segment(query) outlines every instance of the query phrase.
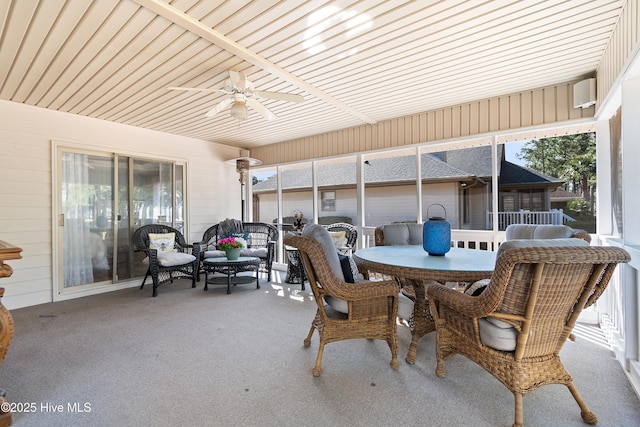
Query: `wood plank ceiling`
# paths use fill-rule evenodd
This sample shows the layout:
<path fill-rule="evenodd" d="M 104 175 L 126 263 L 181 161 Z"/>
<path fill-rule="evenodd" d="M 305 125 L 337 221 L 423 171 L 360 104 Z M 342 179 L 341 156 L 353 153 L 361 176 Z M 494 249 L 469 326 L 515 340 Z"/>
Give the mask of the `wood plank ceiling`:
<path fill-rule="evenodd" d="M 621 0 L 495 0 L 404 1 L 400 0 L 285 1 L 207 0 L 0 0 L 0 98 L 31 105 L 247 148 L 259 146 L 472 101 L 594 76 L 625 1 Z M 228 96 L 224 93 L 169 91 L 168 86 L 220 89 L 229 75 L 227 69 L 246 73 L 257 89 L 303 95 L 306 101 L 298 104 L 276 100 L 261 100 L 278 118 L 269 122 L 250 109 L 248 121 L 232 119 L 228 108 L 208 119 L 204 114 Z"/>

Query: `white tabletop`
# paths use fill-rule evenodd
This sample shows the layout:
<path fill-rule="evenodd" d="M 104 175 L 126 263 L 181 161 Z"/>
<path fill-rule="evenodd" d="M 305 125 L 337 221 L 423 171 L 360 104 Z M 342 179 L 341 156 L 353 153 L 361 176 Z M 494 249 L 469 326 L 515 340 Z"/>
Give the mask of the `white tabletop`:
<path fill-rule="evenodd" d="M 405 246 L 379 246 L 361 249 L 354 253 L 356 257 L 366 261 L 397 267 L 416 268 L 428 270 L 473 272 L 492 271 L 494 267 L 496 254 L 490 251 L 459 248 L 453 248 L 443 256 L 431 256 L 419 245 L 407 245 Z"/>
<path fill-rule="evenodd" d="M 409 279 L 422 280 L 432 279 L 440 281 L 473 281 L 490 277 L 495 265 L 496 253 L 489 251 L 458 248 L 453 248 L 443 256 L 431 256 L 419 245 L 407 245 L 405 246 L 378 246 L 357 250 L 353 255 L 357 263 L 372 271 Z"/>

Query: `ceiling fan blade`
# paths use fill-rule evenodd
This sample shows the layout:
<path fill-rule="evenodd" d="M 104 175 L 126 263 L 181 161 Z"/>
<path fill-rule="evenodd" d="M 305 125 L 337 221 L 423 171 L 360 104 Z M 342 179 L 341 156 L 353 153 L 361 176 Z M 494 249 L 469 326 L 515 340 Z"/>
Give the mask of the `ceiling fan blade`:
<path fill-rule="evenodd" d="M 223 89 L 218 89 L 198 88 L 178 87 L 167 87 L 168 90 L 190 91 L 199 92 L 219 93 L 217 92 L 229 93 Z"/>
<path fill-rule="evenodd" d="M 256 111 L 261 115 L 267 120 L 272 120 L 277 118 L 277 116 L 261 104 L 260 102 L 253 99 L 247 99 L 246 102 L 247 105 Z"/>
<path fill-rule="evenodd" d="M 299 103 L 304 101 L 304 97 L 300 95 L 276 92 L 264 91 L 257 90 L 253 92 L 260 98 L 270 99 L 281 100 L 290 102 Z"/>
<path fill-rule="evenodd" d="M 230 105 L 234 100 L 233 98 L 228 98 L 226 99 L 225 99 L 219 103 L 205 114 L 205 117 L 212 117 Z"/>
<path fill-rule="evenodd" d="M 229 74 L 232 85 L 237 88 L 241 92 L 245 90 L 247 86 L 247 81 L 246 76 L 242 73 L 233 70 L 229 70 Z"/>

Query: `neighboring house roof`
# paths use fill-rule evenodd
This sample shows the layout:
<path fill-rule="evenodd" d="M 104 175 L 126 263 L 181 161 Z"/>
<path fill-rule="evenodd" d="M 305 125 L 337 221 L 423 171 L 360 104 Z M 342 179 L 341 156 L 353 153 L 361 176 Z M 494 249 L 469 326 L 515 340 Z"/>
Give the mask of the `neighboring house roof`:
<path fill-rule="evenodd" d="M 548 175 L 543 174 L 527 167 L 518 165 L 507 161 L 503 161 L 502 168 L 499 178 L 499 186 L 504 187 L 541 186 L 554 186 L 556 187 L 564 183 L 564 181 Z"/>
<path fill-rule="evenodd" d="M 444 152 L 429 153 L 421 155 L 422 180 L 427 181 L 459 181 L 480 178 L 491 180 L 491 146 L 482 146 Z M 397 184 L 413 181 L 416 175 L 415 156 L 400 156 L 371 160 L 370 165 L 363 165 L 366 184 Z M 322 165 L 318 166 L 318 187 L 356 186 L 356 167 L 355 162 Z M 500 184 L 503 185 L 503 174 L 507 183 L 559 185 L 563 182 L 552 177 L 548 177 L 526 168 L 502 160 L 500 171 Z M 281 177 L 283 190 L 308 189 L 312 184 L 312 169 L 308 168 L 282 170 Z M 276 177 L 275 175 L 253 185 L 253 192 L 271 192 L 276 190 Z M 504 146 L 499 146 L 498 157 L 502 158 Z"/>
<path fill-rule="evenodd" d="M 450 165 L 465 171 L 470 175 L 481 178 L 490 178 L 492 175 L 492 167 L 491 146 L 481 146 L 464 149 L 447 151 L 445 161 Z M 498 145 L 498 160 L 503 158 L 504 145 Z M 499 176 L 501 172 L 499 168 L 498 172 Z"/>

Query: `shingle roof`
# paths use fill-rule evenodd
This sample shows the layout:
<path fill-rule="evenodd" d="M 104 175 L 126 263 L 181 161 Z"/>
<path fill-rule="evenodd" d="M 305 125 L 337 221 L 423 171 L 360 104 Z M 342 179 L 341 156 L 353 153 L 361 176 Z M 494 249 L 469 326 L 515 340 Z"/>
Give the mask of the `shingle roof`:
<path fill-rule="evenodd" d="M 486 179 L 491 179 L 491 146 L 483 146 L 437 153 L 428 153 L 421 156 L 422 179 L 426 181 L 433 180 L 460 180 L 475 177 Z M 416 175 L 415 156 L 400 156 L 372 160 L 370 164 L 364 166 L 365 182 L 369 184 L 380 183 L 399 183 L 414 180 Z M 318 187 L 349 186 L 356 186 L 356 164 L 352 162 L 318 166 Z M 500 177 L 500 184 L 521 184 L 563 182 L 552 177 L 545 176 L 532 170 L 503 160 L 501 164 Z M 281 176 L 283 190 L 311 188 L 312 183 L 312 172 L 311 168 L 283 170 Z M 265 180 L 253 185 L 253 192 L 263 192 L 276 191 L 276 177 L 272 176 Z M 498 154 L 501 159 L 504 147 L 500 145 Z"/>
<path fill-rule="evenodd" d="M 543 185 L 548 184 L 560 184 L 565 181 L 538 172 L 524 166 L 518 165 L 505 161 L 502 166 L 502 171 L 499 178 L 499 185 L 524 185 L 539 184 Z"/>

